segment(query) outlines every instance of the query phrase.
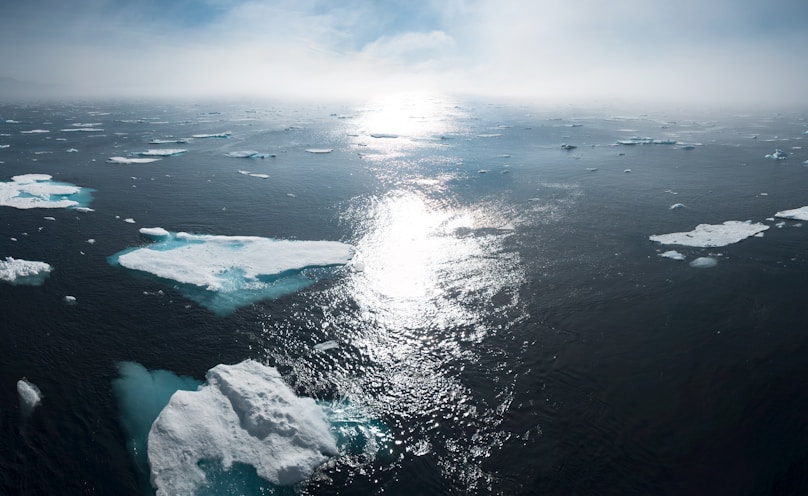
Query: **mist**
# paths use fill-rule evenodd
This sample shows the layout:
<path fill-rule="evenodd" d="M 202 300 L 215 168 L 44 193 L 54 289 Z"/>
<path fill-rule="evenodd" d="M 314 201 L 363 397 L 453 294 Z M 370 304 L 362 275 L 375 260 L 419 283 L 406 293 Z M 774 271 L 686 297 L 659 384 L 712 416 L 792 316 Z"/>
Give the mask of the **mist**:
<path fill-rule="evenodd" d="M 424 2 L 415 8 L 397 0 L 381 4 L 367 0 L 355 0 L 336 7 L 325 1 L 176 1 L 172 2 L 92 0 L 71 5 L 42 0 L 31 2 L 12 2 L 0 23 L 0 40 L 4 45 L 0 75 L 37 83 L 40 94 L 89 97 L 259 97 L 325 99 L 364 97 L 399 91 L 424 90 L 518 100 L 557 102 L 641 102 L 776 106 L 801 105 L 808 77 L 808 60 L 801 52 L 808 38 L 803 22 L 808 19 L 808 7 L 801 2 L 781 0 L 764 4 L 723 0 L 706 4 L 692 0 L 647 3 L 631 0 L 605 3 L 593 0 L 575 2 L 502 0 Z"/>

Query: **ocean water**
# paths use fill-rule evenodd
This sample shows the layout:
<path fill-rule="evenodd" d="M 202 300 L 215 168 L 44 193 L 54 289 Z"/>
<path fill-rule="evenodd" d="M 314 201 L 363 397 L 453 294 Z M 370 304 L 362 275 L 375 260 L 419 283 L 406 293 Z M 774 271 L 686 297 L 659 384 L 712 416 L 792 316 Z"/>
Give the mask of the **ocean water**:
<path fill-rule="evenodd" d="M 126 419 L 132 408 L 117 393 L 122 364 L 134 362 L 175 384 L 198 385 L 212 367 L 252 359 L 277 369 L 291 390 L 322 405 L 346 405 L 385 435 L 370 450 L 354 437 L 304 481 L 284 488 L 259 480 L 249 466 L 234 465 L 230 473 L 215 460 L 202 462 L 219 494 L 799 494 L 808 492 L 807 360 L 808 225 L 775 217 L 775 213 L 808 205 L 806 113 L 622 112 L 618 110 L 501 105 L 424 95 L 351 104 L 105 102 L 0 106 L 0 156 L 0 182 L 22 174 L 49 174 L 54 181 L 81 186 L 92 210 L 0 208 L 0 257 L 46 262 L 54 268 L 39 286 L 0 282 L 0 494 L 151 494 L 147 462 L 134 453 Z M 304 269 L 287 292 L 271 299 L 233 303 L 224 311 L 176 282 L 109 263 L 111 256 L 152 242 L 137 231 L 145 226 L 196 234 L 349 243 L 357 250 L 350 265 Z M 761 235 L 722 247 L 662 246 L 648 237 L 731 220 L 759 222 L 769 227 Z M 106 160 L 161 148 L 188 150 L 151 163 L 113 164 Z M 39 389 L 42 399 L 32 410 L 21 403 L 16 382 L 24 378 Z M 221 133 L 230 135 L 163 144 L 149 142 Z M 658 256 L 669 249 L 683 254 L 683 261 Z M 782 161 L 764 157 L 778 149 L 788 155 Z M 236 158 L 247 150 L 264 158 Z"/>

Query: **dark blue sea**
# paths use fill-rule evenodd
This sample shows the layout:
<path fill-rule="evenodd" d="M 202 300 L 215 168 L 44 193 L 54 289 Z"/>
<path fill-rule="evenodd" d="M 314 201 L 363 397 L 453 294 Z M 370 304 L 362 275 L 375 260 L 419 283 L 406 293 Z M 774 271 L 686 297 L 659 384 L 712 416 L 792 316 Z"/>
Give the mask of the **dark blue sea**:
<path fill-rule="evenodd" d="M 378 451 L 342 449 L 302 482 L 287 488 L 261 482 L 245 466 L 234 469 L 227 494 L 555 495 L 808 494 L 808 226 L 774 214 L 808 205 L 808 113 L 797 111 L 757 113 L 535 106 L 458 100 L 429 94 L 350 104 L 254 102 L 98 102 L 9 104 L 0 106 L 0 158 L 0 182 L 34 172 L 87 189 L 89 210 L 0 207 L 0 257 L 48 262 L 54 269 L 40 286 L 0 282 L 0 495 L 153 494 L 146 465 L 132 453 L 125 409 L 115 385 L 126 361 L 204 382 L 208 369 L 250 358 L 277 369 L 294 393 L 323 403 L 347 401 L 389 434 Z M 181 285 L 115 265 L 111 256 L 150 243 L 138 229 L 158 226 L 172 232 L 350 243 L 356 248 L 355 264 L 304 273 L 310 282 L 293 292 L 220 310 L 188 295 Z M 662 246 L 648 237 L 733 220 L 768 225 L 763 235 L 720 247 Z M 150 163 L 108 164 L 110 157 L 136 158 L 141 151 L 170 148 L 188 151 Z M 16 382 L 24 378 L 41 390 L 42 401 L 30 411 L 21 403 Z M 689 263 L 707 256 L 718 263 L 703 269 Z M 684 255 L 683 261 L 658 256 L 671 248 Z M 223 132 L 181 143 L 149 144 Z M 253 159 L 227 155 L 254 150 Z M 779 148 L 785 159 L 765 158 Z"/>

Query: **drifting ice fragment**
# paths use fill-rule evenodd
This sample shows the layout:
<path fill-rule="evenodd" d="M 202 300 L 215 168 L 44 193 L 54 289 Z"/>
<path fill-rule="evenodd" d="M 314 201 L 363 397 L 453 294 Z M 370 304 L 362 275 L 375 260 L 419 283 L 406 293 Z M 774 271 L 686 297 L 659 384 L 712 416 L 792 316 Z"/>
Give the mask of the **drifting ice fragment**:
<path fill-rule="evenodd" d="M 685 205 L 681 203 L 675 203 L 668 208 L 671 210 L 679 209 L 681 208 L 685 208 Z"/>
<path fill-rule="evenodd" d="M 75 305 L 77 302 L 77 298 L 74 296 L 70 295 L 66 295 L 63 300 L 67 305 Z"/>
<path fill-rule="evenodd" d="M 774 153 L 765 155 L 765 158 L 769 159 L 778 160 L 783 160 L 787 158 L 789 154 L 779 149 L 776 149 Z"/>
<path fill-rule="evenodd" d="M 51 175 L 41 174 L 27 174 L 12 177 L 12 182 L 0 182 L 0 205 L 21 209 L 40 208 L 62 208 L 86 206 L 91 199 L 90 190 L 67 183 L 52 181 Z"/>
<path fill-rule="evenodd" d="M 168 157 L 177 156 L 185 153 L 189 150 L 183 149 L 150 149 L 137 154 L 144 157 Z"/>
<path fill-rule="evenodd" d="M 164 238 L 170 235 L 169 231 L 165 230 L 164 228 L 158 227 L 152 228 L 140 228 L 139 231 L 143 235 L 154 238 Z"/>
<path fill-rule="evenodd" d="M 23 285 L 36 286 L 42 284 L 52 270 L 52 266 L 44 262 L 23 260 L 9 257 L 4 260 L 0 260 L 0 279 L 15 285 Z"/>
<path fill-rule="evenodd" d="M 148 142 L 150 144 L 184 144 L 188 143 L 193 140 L 190 138 L 181 138 L 177 139 L 153 139 Z"/>
<path fill-rule="evenodd" d="M 228 132 L 208 134 L 198 134 L 192 135 L 193 138 L 202 139 L 211 138 L 215 138 L 226 139 L 231 137 L 232 133 L 228 131 Z"/>
<path fill-rule="evenodd" d="M 689 266 L 696 268 L 709 268 L 714 267 L 718 264 L 717 259 L 711 257 L 699 257 L 690 262 Z"/>
<path fill-rule="evenodd" d="M 685 256 L 682 254 L 674 250 L 671 250 L 658 254 L 662 257 L 680 261 L 685 260 Z"/>
<path fill-rule="evenodd" d="M 244 170 L 238 170 L 239 174 L 240 174 L 263 179 L 268 179 L 270 176 L 268 174 L 254 173 Z"/>
<path fill-rule="evenodd" d="M 399 136 L 395 134 L 383 133 L 373 133 L 369 135 L 374 138 L 379 138 L 379 139 L 384 138 L 388 138 L 392 139 L 400 137 Z"/>
<path fill-rule="evenodd" d="M 158 494 L 191 494 L 206 482 L 206 476 L 199 463 L 214 461 L 220 462 L 227 471 L 235 463 L 253 465 L 260 477 L 279 485 L 291 485 L 308 478 L 314 469 L 326 461 L 329 455 L 337 455 L 338 448 L 323 409 L 311 399 L 298 397 L 283 381 L 278 371 L 250 359 L 235 365 L 218 365 L 206 373 L 207 382 L 196 391 L 177 391 L 153 423 L 148 436 L 148 455 L 151 468 L 151 480 Z"/>
<path fill-rule="evenodd" d="M 160 158 L 138 158 L 116 157 L 111 157 L 105 162 L 113 164 L 142 164 L 155 162 L 161 160 Z"/>
<path fill-rule="evenodd" d="M 693 231 L 649 236 L 649 240 L 668 245 L 680 245 L 698 247 L 719 247 L 736 243 L 769 229 L 769 226 L 759 223 L 735 221 L 727 221 L 722 224 L 715 225 L 699 224 Z"/>
<path fill-rule="evenodd" d="M 21 408 L 24 415 L 30 414 L 33 410 L 42 401 L 42 394 L 37 386 L 23 378 L 16 383 L 17 390 L 20 400 Z"/>
<path fill-rule="evenodd" d="M 563 150 L 571 150 L 577 148 L 577 146 L 564 143 L 564 144 L 560 145 Z"/>
<path fill-rule="evenodd" d="M 330 153 L 334 150 L 332 149 L 327 149 L 311 148 L 304 151 L 315 154 L 323 154 Z"/>
<path fill-rule="evenodd" d="M 186 233 L 169 233 L 150 228 L 144 234 L 160 233 L 160 238 L 152 245 L 123 251 L 110 258 L 110 262 L 132 270 L 144 272 L 179 283 L 182 293 L 219 314 L 227 314 L 239 307 L 261 300 L 274 298 L 297 291 L 315 282 L 326 268 L 346 264 L 353 257 L 354 249 L 351 245 L 330 241 L 296 241 L 247 236 L 198 235 Z"/>
<path fill-rule="evenodd" d="M 227 157 L 240 158 L 258 158 L 275 157 L 275 154 L 262 153 L 257 151 L 251 150 L 246 150 L 244 151 L 234 151 L 226 153 Z"/>
<path fill-rule="evenodd" d="M 808 221 L 808 206 L 804 206 L 796 209 L 780 211 L 775 214 L 775 217 L 797 220 Z"/>

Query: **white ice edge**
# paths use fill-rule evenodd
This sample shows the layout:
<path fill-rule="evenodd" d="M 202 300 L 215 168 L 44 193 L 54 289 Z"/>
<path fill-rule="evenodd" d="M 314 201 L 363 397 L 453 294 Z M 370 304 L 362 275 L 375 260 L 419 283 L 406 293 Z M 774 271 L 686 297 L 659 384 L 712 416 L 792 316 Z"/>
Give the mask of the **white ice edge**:
<path fill-rule="evenodd" d="M 720 247 L 736 243 L 769 229 L 767 225 L 760 223 L 753 223 L 749 221 L 727 221 L 721 224 L 714 225 L 708 224 L 700 224 L 692 231 L 649 236 L 650 240 L 666 245 L 677 245 L 697 247 Z"/>

